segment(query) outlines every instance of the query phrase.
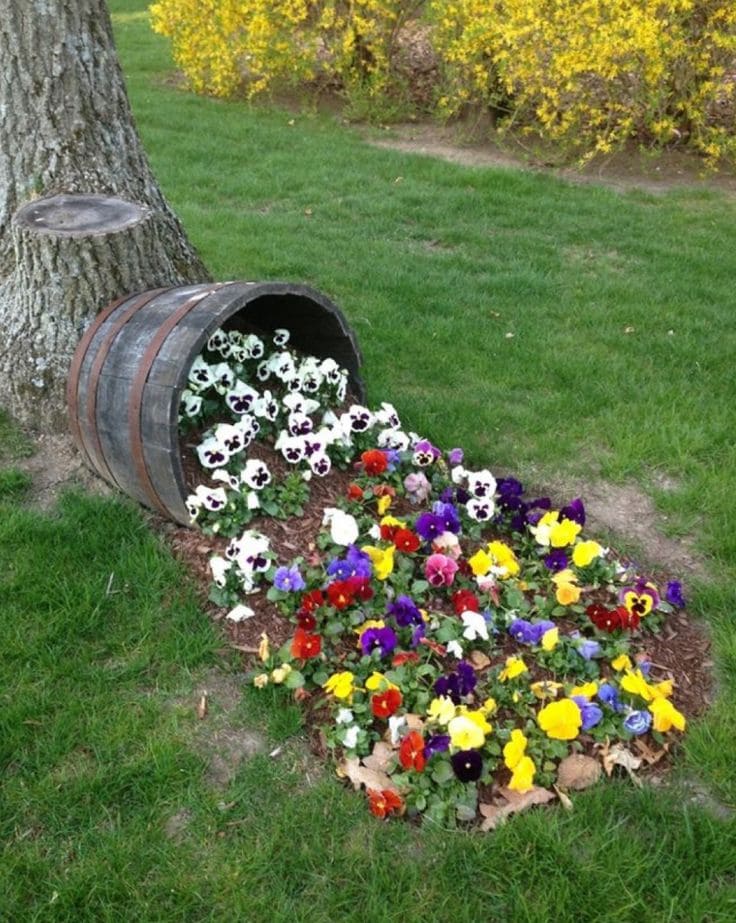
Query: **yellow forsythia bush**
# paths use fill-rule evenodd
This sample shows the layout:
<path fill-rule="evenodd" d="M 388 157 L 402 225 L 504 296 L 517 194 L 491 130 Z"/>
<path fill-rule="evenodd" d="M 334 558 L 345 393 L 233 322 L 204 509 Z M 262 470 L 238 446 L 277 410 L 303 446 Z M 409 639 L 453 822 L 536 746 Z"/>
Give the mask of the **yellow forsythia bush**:
<path fill-rule="evenodd" d="M 386 90 L 391 78 L 397 35 L 407 20 L 424 4 L 424 0 L 159 0 L 150 7 L 153 30 L 172 38 L 175 61 L 184 72 L 195 90 L 225 97 L 241 91 L 250 97 L 278 83 L 299 83 L 320 77 L 337 78 L 347 90 L 360 86 L 374 96 Z"/>
<path fill-rule="evenodd" d="M 736 3 L 732 0 L 429 0 L 434 29 L 434 43 L 444 67 L 445 82 L 438 106 L 446 114 L 453 114 L 468 103 L 485 103 L 508 109 L 515 123 L 530 125 L 549 138 L 592 152 L 606 152 L 629 137 L 661 145 L 684 139 L 712 159 L 736 153 L 733 98 L 736 75 Z"/>

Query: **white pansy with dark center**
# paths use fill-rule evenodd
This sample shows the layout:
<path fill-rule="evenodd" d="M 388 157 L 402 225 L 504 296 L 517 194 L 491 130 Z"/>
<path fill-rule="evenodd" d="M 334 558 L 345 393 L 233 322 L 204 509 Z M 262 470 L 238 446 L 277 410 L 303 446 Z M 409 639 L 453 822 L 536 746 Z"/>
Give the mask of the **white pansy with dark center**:
<path fill-rule="evenodd" d="M 270 558 L 268 557 L 269 541 L 266 536 L 254 530 L 248 530 L 241 535 L 239 542 L 239 550 L 236 560 L 239 570 L 245 574 L 265 572 L 270 565 Z"/>
<path fill-rule="evenodd" d="M 281 452 L 286 461 L 292 464 L 296 464 L 302 460 L 305 456 L 305 450 L 304 441 L 302 437 L 286 435 L 286 431 L 282 431 L 275 444 L 275 448 Z"/>
<path fill-rule="evenodd" d="M 210 437 L 197 447 L 197 453 L 201 464 L 207 468 L 218 468 L 226 464 L 229 459 L 230 455 L 226 447 L 216 437 Z"/>
<path fill-rule="evenodd" d="M 320 364 L 319 369 L 324 379 L 334 386 L 338 384 L 341 380 L 343 372 L 337 362 L 333 358 L 329 357 L 322 360 Z"/>
<path fill-rule="evenodd" d="M 220 328 L 219 328 L 213 332 L 207 342 L 207 349 L 212 352 L 220 352 L 225 346 L 229 351 L 230 345 L 230 341 L 227 334 Z"/>
<path fill-rule="evenodd" d="M 265 349 L 263 342 L 259 337 L 254 334 L 247 335 L 242 343 L 249 359 L 259 359 L 264 355 Z"/>
<path fill-rule="evenodd" d="M 348 379 L 346 374 L 341 379 L 337 387 L 336 398 L 339 403 L 342 403 L 345 399 L 347 395 L 347 387 Z"/>
<path fill-rule="evenodd" d="M 267 465 L 262 461 L 258 459 L 249 459 L 246 463 L 245 467 L 241 473 L 241 479 L 246 485 L 254 490 L 260 490 L 270 483 L 272 479 Z"/>
<path fill-rule="evenodd" d="M 314 454 L 309 459 L 309 464 L 312 471 L 318 476 L 323 477 L 327 475 L 331 470 L 331 459 L 325 454 Z"/>
<path fill-rule="evenodd" d="M 234 424 L 222 423 L 216 427 L 214 434 L 214 438 L 226 449 L 230 456 L 236 455 L 246 447 L 246 442 L 241 427 Z"/>
<path fill-rule="evenodd" d="M 240 432 L 246 447 L 251 443 L 258 433 L 260 429 L 260 425 L 256 418 L 245 413 L 234 425 Z"/>
<path fill-rule="evenodd" d="M 188 381 L 193 391 L 201 391 L 210 387 L 214 381 L 214 375 L 211 368 L 200 354 L 195 359 L 190 369 L 188 376 Z"/>
<path fill-rule="evenodd" d="M 232 537 L 225 550 L 225 556 L 228 560 L 235 561 L 241 552 L 241 543 L 239 537 Z"/>
<path fill-rule="evenodd" d="M 267 419 L 271 422 L 275 421 L 278 415 L 279 407 L 278 403 L 272 394 L 270 390 L 266 390 L 258 400 L 254 404 L 253 411 L 256 416 Z"/>
<path fill-rule="evenodd" d="M 377 422 L 385 427 L 395 430 L 400 429 L 401 423 L 397 412 L 393 405 L 387 402 L 382 402 L 381 409 L 374 414 Z"/>
<path fill-rule="evenodd" d="M 298 391 L 288 393 L 283 399 L 282 403 L 289 411 L 294 413 L 311 414 L 319 409 L 320 403 L 312 398 L 308 398 Z"/>
<path fill-rule="evenodd" d="M 199 395 L 195 394 L 189 389 L 185 389 L 182 393 L 180 408 L 182 416 L 187 417 L 192 417 L 197 415 L 201 410 L 203 398 Z"/>
<path fill-rule="evenodd" d="M 294 359 L 288 351 L 273 354 L 267 361 L 269 371 L 283 382 L 289 382 L 296 376 L 297 371 Z"/>
<path fill-rule="evenodd" d="M 306 457 L 310 458 L 315 455 L 324 454 L 326 443 L 318 434 L 308 434 L 303 439 L 303 443 Z"/>
<path fill-rule="evenodd" d="M 281 347 L 286 346 L 290 338 L 290 331 L 285 328 L 276 328 L 273 332 L 273 341 L 276 346 Z"/>
<path fill-rule="evenodd" d="M 487 498 L 471 497 L 466 506 L 467 511 L 469 516 L 476 521 L 483 522 L 490 520 L 493 516 L 495 511 L 495 504 L 492 498 Z"/>
<path fill-rule="evenodd" d="M 199 485 L 195 490 L 195 494 L 198 500 L 204 508 L 212 512 L 216 512 L 224 508 L 227 503 L 227 495 L 224 489 L 220 488 L 212 488 L 205 485 Z"/>
<path fill-rule="evenodd" d="M 266 382 L 269 378 L 271 374 L 268 362 L 264 360 L 259 363 L 256 369 L 256 376 L 260 382 Z"/>
<path fill-rule="evenodd" d="M 386 449 L 391 449 L 399 451 L 406 451 L 410 445 L 410 441 L 408 435 L 399 429 L 385 429 L 378 432 L 376 443 L 379 448 Z"/>
<path fill-rule="evenodd" d="M 218 393 L 224 395 L 233 385 L 235 381 L 235 375 L 231 367 L 228 363 L 222 362 L 212 367 L 212 372 L 214 379 L 214 386 Z"/>
<path fill-rule="evenodd" d="M 259 396 L 259 392 L 242 381 L 237 380 L 232 387 L 225 395 L 225 399 L 228 405 L 233 412 L 240 415 L 250 412 Z"/>
<path fill-rule="evenodd" d="M 371 411 L 367 407 L 353 404 L 343 416 L 349 423 L 351 432 L 361 433 L 366 431 L 374 424 L 374 417 Z"/>
<path fill-rule="evenodd" d="M 467 473 L 468 481 L 468 490 L 474 497 L 481 498 L 492 498 L 496 490 L 496 481 L 492 474 L 486 469 L 480 471 Z"/>
<path fill-rule="evenodd" d="M 305 436 L 313 431 L 314 427 L 314 423 L 310 417 L 302 413 L 294 412 L 289 415 L 287 423 L 287 427 L 290 435 L 295 436 Z"/>

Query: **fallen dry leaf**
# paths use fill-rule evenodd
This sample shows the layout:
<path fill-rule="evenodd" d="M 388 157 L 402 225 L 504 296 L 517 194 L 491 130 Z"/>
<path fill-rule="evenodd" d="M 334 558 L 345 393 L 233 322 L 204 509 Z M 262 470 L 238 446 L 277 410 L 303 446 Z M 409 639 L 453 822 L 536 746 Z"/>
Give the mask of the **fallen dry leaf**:
<path fill-rule="evenodd" d="M 563 789 L 582 790 L 595 784 L 601 776 L 601 767 L 597 759 L 581 754 L 571 754 L 559 763 L 557 775 L 557 784 Z"/>
<path fill-rule="evenodd" d="M 337 773 L 339 777 L 349 779 L 356 791 L 362 786 L 379 791 L 388 790 L 398 792 L 397 786 L 385 772 L 363 766 L 357 756 L 343 760 L 337 767 Z"/>
<path fill-rule="evenodd" d="M 394 751 L 390 744 L 383 741 L 378 741 L 374 746 L 372 753 L 363 759 L 363 764 L 367 769 L 385 772 L 395 763 Z"/>
<path fill-rule="evenodd" d="M 469 654 L 469 659 L 473 667 L 477 671 L 481 671 L 490 666 L 491 662 L 490 658 L 485 655 L 481 650 L 474 650 Z"/>
<path fill-rule="evenodd" d="M 641 781 L 634 774 L 634 770 L 638 769 L 642 763 L 642 759 L 636 756 L 624 746 L 619 743 L 611 747 L 608 740 L 600 752 L 604 769 L 609 777 L 612 775 L 613 769 L 617 766 L 623 767 L 628 773 L 633 782 L 638 785 L 641 785 Z"/>
<path fill-rule="evenodd" d="M 575 808 L 573 802 L 566 793 L 562 790 L 556 785 L 553 785 L 553 788 L 556 793 L 559 800 L 562 806 L 566 810 L 571 811 Z"/>
<path fill-rule="evenodd" d="M 556 797 L 554 792 L 540 787 L 535 787 L 524 793 L 515 792 L 507 788 L 499 788 L 502 798 L 495 800 L 493 804 L 479 803 L 480 814 L 485 818 L 481 825 L 480 829 L 485 832 L 496 828 L 499 824 L 503 823 L 509 815 L 523 811 L 535 805 L 547 803 Z"/>
<path fill-rule="evenodd" d="M 660 761 L 669 751 L 669 745 L 665 744 L 662 749 L 658 751 L 654 751 L 640 738 L 636 738 L 633 743 L 648 765 L 653 765 Z"/>
<path fill-rule="evenodd" d="M 418 715 L 411 713 L 405 714 L 406 724 L 409 730 L 416 730 L 421 731 L 424 726 L 424 720 Z"/>
<path fill-rule="evenodd" d="M 197 715 L 200 720 L 204 719 L 206 717 L 208 710 L 208 694 L 205 690 L 202 694 L 199 700 L 197 708 Z"/>

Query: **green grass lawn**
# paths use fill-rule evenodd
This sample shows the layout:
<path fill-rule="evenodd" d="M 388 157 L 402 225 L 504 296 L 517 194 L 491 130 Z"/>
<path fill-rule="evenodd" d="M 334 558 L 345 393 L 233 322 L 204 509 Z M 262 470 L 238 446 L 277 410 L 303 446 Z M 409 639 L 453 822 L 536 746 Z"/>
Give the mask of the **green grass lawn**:
<path fill-rule="evenodd" d="M 2 754 L 0 920 L 435 921 L 730 921 L 736 918 L 736 819 L 720 819 L 692 800 L 686 781 L 695 778 L 724 804 L 736 809 L 736 457 L 736 325 L 736 200 L 700 188 L 659 196 L 582 187 L 519 171 L 466 168 L 373 148 L 332 118 L 198 98 L 175 88 L 166 43 L 148 30 L 143 0 L 111 0 L 120 51 L 139 128 L 161 184 L 216 278 L 307 281 L 340 303 L 359 336 L 370 399 L 393 401 L 408 425 L 444 446 L 463 445 L 471 461 L 548 483 L 632 482 L 653 496 L 673 535 L 689 536 L 709 563 L 710 579 L 687 584 L 691 612 L 712 625 L 719 696 L 710 714 L 690 727 L 670 785 L 637 789 L 622 780 L 576 796 L 574 812 L 531 811 L 490 836 L 377 823 L 363 801 L 310 763 L 296 711 L 266 694 L 247 692 L 229 720 L 264 734 L 268 742 L 222 790 L 208 785 L 195 710 L 198 691 L 215 667 L 238 679 L 176 565 L 131 504 L 69 496 L 51 516 L 23 507 L 24 477 L 11 468 L 28 449 L 4 417 L 0 423 L 0 512 L 0 750 Z M 183 811 L 188 823 L 174 836 L 166 824 Z M 656 488 L 665 474 L 675 490 Z"/>

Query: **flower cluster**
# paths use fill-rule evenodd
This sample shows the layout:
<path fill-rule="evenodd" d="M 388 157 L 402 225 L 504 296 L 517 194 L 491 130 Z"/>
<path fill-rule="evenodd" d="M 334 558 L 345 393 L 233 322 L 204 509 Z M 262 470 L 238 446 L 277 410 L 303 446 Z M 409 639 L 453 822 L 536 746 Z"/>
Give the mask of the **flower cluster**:
<path fill-rule="evenodd" d="M 475 817 L 480 786 L 494 781 L 520 793 L 553 784 L 558 763 L 567 756 L 648 734 L 651 744 L 667 742 L 665 735 L 685 730 L 685 718 L 672 702 L 674 684 L 646 656 L 646 639 L 676 606 L 685 605 L 680 584 L 673 581 L 661 590 L 646 576 L 615 559 L 607 548 L 584 535 L 585 509 L 581 499 L 556 509 L 548 497 L 527 498 L 519 481 L 466 465 L 460 448 L 445 453 L 426 439 L 404 429 L 393 407 L 385 403 L 377 413 L 355 404 L 338 415 L 327 409 L 308 432 L 339 431 L 338 439 L 323 438 L 325 454 L 338 441 L 355 474 L 350 487 L 325 510 L 315 553 L 276 563 L 262 534 L 249 530 L 231 540 L 225 555 L 212 559 L 213 572 L 230 605 L 262 583 L 291 626 L 287 642 L 275 651 L 264 638 L 259 667 L 250 677 L 256 687 L 284 686 L 315 702 L 317 713 L 330 716 L 323 732 L 347 776 L 364 762 L 375 782 L 365 783 L 369 809 L 378 817 L 405 812 L 424 815 L 446 824 Z M 226 402 L 238 385 L 240 379 L 221 384 Z M 240 474 L 227 473 L 243 484 L 248 460 Z M 271 436 L 278 446 L 284 431 L 276 429 Z M 228 509 L 210 510 L 214 521 Z M 303 394 L 303 381 L 289 394 Z"/>

